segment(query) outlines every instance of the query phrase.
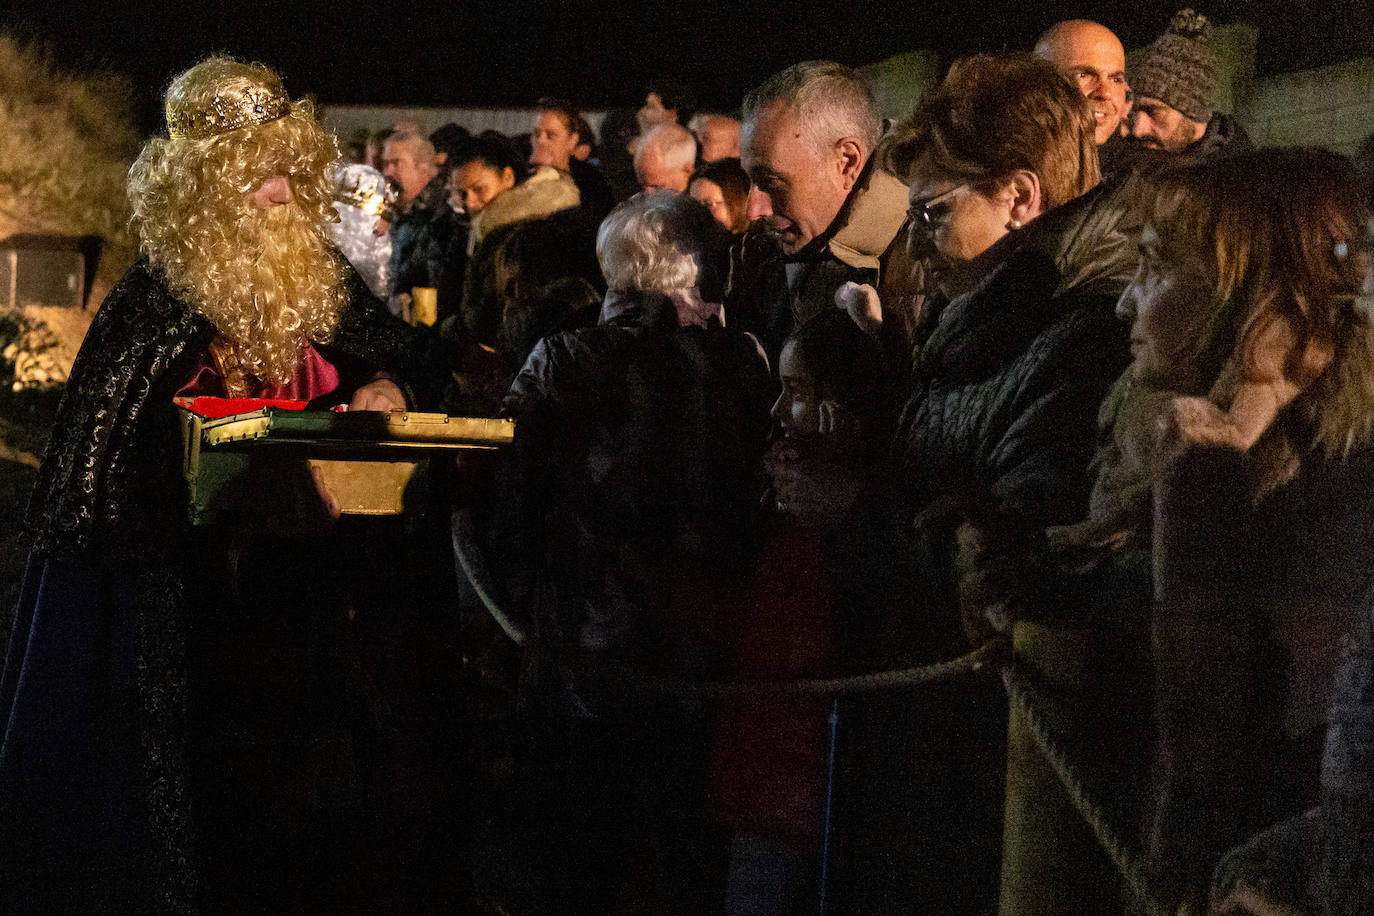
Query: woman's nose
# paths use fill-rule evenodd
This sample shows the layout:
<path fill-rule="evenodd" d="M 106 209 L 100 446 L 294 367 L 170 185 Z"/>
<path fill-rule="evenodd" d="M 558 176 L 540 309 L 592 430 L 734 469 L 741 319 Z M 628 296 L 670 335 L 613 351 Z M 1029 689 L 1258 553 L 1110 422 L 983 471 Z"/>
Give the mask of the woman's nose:
<path fill-rule="evenodd" d="M 1137 287 L 1136 282 L 1131 282 L 1123 292 L 1115 307 L 1115 314 L 1121 321 L 1131 322 L 1135 320 L 1137 312 L 1136 303 L 1136 293 Z"/>
<path fill-rule="evenodd" d="M 785 393 L 779 395 L 772 406 L 770 412 L 770 416 L 775 420 L 781 422 L 786 412 L 784 402 L 786 396 Z"/>

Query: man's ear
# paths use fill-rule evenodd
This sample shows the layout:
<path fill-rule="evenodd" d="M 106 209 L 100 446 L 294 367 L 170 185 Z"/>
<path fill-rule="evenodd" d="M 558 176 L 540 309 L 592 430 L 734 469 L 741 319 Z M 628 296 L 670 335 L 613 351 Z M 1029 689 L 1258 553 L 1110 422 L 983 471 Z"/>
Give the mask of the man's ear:
<path fill-rule="evenodd" d="M 852 189 L 862 173 L 867 157 L 863 142 L 857 138 L 851 137 L 844 137 L 835 143 L 836 162 L 843 186 L 846 192 Z"/>

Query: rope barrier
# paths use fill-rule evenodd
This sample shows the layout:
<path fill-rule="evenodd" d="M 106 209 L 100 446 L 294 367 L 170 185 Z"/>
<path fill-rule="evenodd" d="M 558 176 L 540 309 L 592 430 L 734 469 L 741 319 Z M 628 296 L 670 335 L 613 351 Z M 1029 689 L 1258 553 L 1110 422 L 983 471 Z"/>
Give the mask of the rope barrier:
<path fill-rule="evenodd" d="M 963 674 L 981 671 L 992 658 L 1007 648 L 1007 640 L 999 637 L 988 641 L 972 651 L 954 659 L 916 667 L 843 677 L 782 681 L 731 681 L 697 682 L 647 675 L 625 667 L 601 664 L 587 665 L 581 669 L 589 674 L 639 689 L 689 698 L 727 699 L 743 697 L 837 696 L 899 689 L 946 680 Z"/>
<path fill-rule="evenodd" d="M 1083 780 L 1036 706 L 1033 690 L 1022 678 L 1017 677 L 1011 665 L 1002 668 L 1002 679 L 1011 702 L 1024 716 L 1036 746 L 1065 790 L 1075 808 L 1085 821 L 1123 879 L 1151 916 L 1172 916 L 1172 909 L 1164 906 L 1154 895 L 1143 859 L 1139 852 L 1120 835 L 1101 806 L 1092 799 Z"/>
<path fill-rule="evenodd" d="M 745 696 L 788 696 L 809 695 L 832 696 L 898 689 L 930 683 L 981 670 L 994 655 L 1006 647 L 1007 639 L 998 636 L 959 658 L 921 666 L 853 676 L 785 681 L 736 681 L 696 682 L 650 675 L 622 666 L 576 659 L 571 666 L 581 673 L 648 691 L 685 697 L 726 698 Z M 459 569 L 469 582 L 481 603 L 506 635 L 518 646 L 525 647 L 530 642 L 525 632 L 496 600 L 484 583 L 484 567 L 474 541 L 474 530 L 470 515 L 464 509 L 453 512 L 452 542 Z"/>
<path fill-rule="evenodd" d="M 470 512 L 459 508 L 451 514 L 451 538 L 453 550 L 461 572 L 474 590 L 480 602 L 506 635 L 518 646 L 524 646 L 527 640 L 524 630 L 516 624 L 512 618 L 494 599 L 484 584 L 485 576 L 478 572 L 480 556 L 474 548 L 475 534 Z"/>
<path fill-rule="evenodd" d="M 1009 638 L 999 635 L 959 658 L 921 666 L 854 676 L 785 681 L 731 681 L 697 682 L 653 676 L 621 666 L 581 661 L 573 666 L 581 672 L 638 689 L 690 698 L 728 699 L 741 697 L 834 696 L 900 689 L 951 679 L 960 675 L 981 671 L 991 659 L 1009 649 Z M 1006 663 L 1001 666 L 1002 679 L 1012 705 L 1024 716 L 1036 746 L 1130 890 L 1134 893 L 1150 916 L 1171 916 L 1172 911 L 1154 896 L 1142 855 L 1120 835 L 1103 809 L 1090 795 L 1085 783 L 1037 707 L 1032 688 Z M 526 634 L 500 606 L 480 580 L 478 565 L 469 553 L 473 536 L 471 518 L 462 511 L 454 513 L 453 544 L 458 563 L 482 604 L 510 639 L 522 647 L 528 643 Z"/>

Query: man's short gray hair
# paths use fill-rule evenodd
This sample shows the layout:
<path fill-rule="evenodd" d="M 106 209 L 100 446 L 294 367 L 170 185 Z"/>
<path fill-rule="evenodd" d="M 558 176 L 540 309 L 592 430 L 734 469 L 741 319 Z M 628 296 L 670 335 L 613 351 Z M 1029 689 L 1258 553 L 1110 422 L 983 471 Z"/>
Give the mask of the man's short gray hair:
<path fill-rule="evenodd" d="M 819 152 L 824 152 L 843 137 L 856 137 L 864 143 L 866 152 L 871 154 L 881 138 L 881 123 L 873 93 L 865 80 L 856 70 L 835 62 L 822 60 L 797 63 L 775 74 L 745 96 L 742 107 L 743 119 L 746 124 L 753 124 L 764 110 L 780 102 L 797 111 Z"/>
<path fill-rule="evenodd" d="M 385 142 L 389 144 L 404 145 L 411 151 L 413 161 L 417 163 L 433 163 L 435 156 L 435 148 L 429 140 L 419 133 L 408 131 L 399 131 L 388 136 Z"/>
<path fill-rule="evenodd" d="M 665 292 L 693 287 L 708 279 L 710 251 L 718 226 L 708 210 L 692 198 L 666 191 L 637 194 L 618 206 L 603 220 L 597 233 L 596 253 L 609 290 Z"/>
<path fill-rule="evenodd" d="M 695 163 L 697 152 L 696 140 L 690 131 L 674 123 L 658 125 L 642 137 L 636 150 L 635 159 L 638 164 L 653 151 L 657 151 L 665 167 L 671 169 L 686 168 L 689 172 Z"/>

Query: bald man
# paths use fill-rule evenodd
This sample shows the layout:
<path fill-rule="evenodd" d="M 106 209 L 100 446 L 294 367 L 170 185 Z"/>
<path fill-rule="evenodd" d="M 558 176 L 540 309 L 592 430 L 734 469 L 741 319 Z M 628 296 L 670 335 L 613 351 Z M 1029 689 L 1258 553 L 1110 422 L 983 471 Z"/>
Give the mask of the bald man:
<path fill-rule="evenodd" d="M 1050 62 L 1088 97 L 1096 123 L 1095 138 L 1100 147 L 1117 134 L 1120 123 L 1130 110 L 1125 69 L 1125 52 L 1121 42 L 1113 32 L 1101 25 L 1087 20 L 1069 20 L 1052 25 L 1039 39 L 1034 50 L 1035 56 Z"/>

